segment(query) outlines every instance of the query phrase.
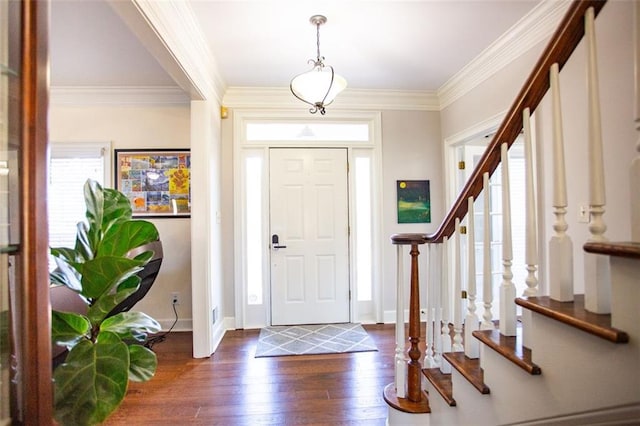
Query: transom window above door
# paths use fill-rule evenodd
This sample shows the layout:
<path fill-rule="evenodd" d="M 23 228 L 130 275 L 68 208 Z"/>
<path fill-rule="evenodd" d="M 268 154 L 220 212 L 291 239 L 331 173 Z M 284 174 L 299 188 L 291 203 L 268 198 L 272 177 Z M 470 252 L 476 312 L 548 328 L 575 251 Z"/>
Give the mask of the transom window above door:
<path fill-rule="evenodd" d="M 280 122 L 253 122 L 246 125 L 246 141 L 338 141 L 369 142 L 369 123 L 319 123 L 297 122 L 286 123 Z"/>

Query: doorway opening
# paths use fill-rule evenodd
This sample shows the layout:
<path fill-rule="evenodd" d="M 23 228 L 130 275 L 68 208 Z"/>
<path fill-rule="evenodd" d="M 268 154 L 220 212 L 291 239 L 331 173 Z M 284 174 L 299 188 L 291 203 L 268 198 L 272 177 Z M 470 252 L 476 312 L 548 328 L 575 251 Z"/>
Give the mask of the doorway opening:
<path fill-rule="evenodd" d="M 235 303 L 235 320 L 237 328 L 256 328 L 284 322 L 278 316 L 287 297 L 298 300 L 286 306 L 303 306 L 302 299 L 312 293 L 319 300 L 332 300 L 339 292 L 342 302 L 342 321 L 363 322 L 376 322 L 381 320 L 380 291 L 380 246 L 381 210 L 378 197 L 380 185 L 380 118 L 378 113 L 365 113 L 341 117 L 337 114 L 329 121 L 302 116 L 298 117 L 266 116 L 247 111 L 236 111 L 234 115 L 234 153 Z M 303 153 L 318 152 L 340 153 L 345 162 L 344 195 L 339 197 L 336 210 L 344 212 L 344 240 L 337 239 L 331 243 L 332 247 L 341 245 L 341 249 L 330 255 L 315 257 L 312 269 L 299 266 L 305 264 L 302 257 L 288 257 L 295 245 L 291 237 L 273 225 L 274 207 L 289 215 L 299 207 L 293 201 L 303 193 L 301 186 L 288 185 L 289 195 L 274 195 L 270 176 L 281 174 L 273 167 L 284 168 L 289 166 L 275 166 L 271 158 L 275 152 Z M 321 276 L 311 274 L 313 280 L 327 281 L 326 274 L 333 276 L 343 269 L 346 278 L 333 281 L 330 287 L 296 287 L 293 283 L 304 282 L 299 278 L 315 269 Z M 286 323 L 311 323 L 325 320 L 315 318 L 323 305 L 317 305 L 285 319 Z M 312 207 L 310 212 L 297 214 L 307 226 L 311 223 L 323 227 L 321 232 L 328 233 L 329 221 L 317 222 Z M 330 203 L 331 191 L 326 184 L 314 190 L 323 205 Z M 274 267 L 279 268 L 286 264 L 286 275 L 274 275 Z M 316 163 L 325 167 L 329 163 L 322 158 Z M 277 287 L 287 281 L 288 288 Z M 274 235 L 278 235 L 278 243 L 273 242 Z M 289 163 L 295 169 L 296 160 Z M 285 221 L 295 220 L 288 216 Z M 276 308 L 278 315 L 272 313 Z"/>
<path fill-rule="evenodd" d="M 467 131 L 448 139 L 445 143 L 448 189 L 448 202 L 452 203 L 464 186 L 492 138 L 502 118 L 502 113 Z M 524 137 L 521 133 L 509 150 L 509 169 L 513 258 L 512 271 L 517 295 L 521 296 L 526 288 L 525 279 L 527 275 L 524 249 L 525 245 L 525 210 L 513 207 L 525 205 L 525 172 Z M 490 199 L 490 236 L 491 280 L 494 295 L 498 295 L 503 273 L 502 256 L 502 180 L 501 165 L 492 174 L 489 181 Z M 483 258 L 483 232 L 482 228 L 484 196 L 479 196 L 474 203 L 474 213 L 476 228 L 475 240 L 476 272 L 476 300 L 482 300 Z M 467 239 L 462 237 L 461 262 L 466 263 Z M 499 319 L 499 304 L 494 303 L 491 310 L 493 319 Z M 534 133 L 533 138 L 534 165 L 536 149 Z M 538 220 L 538 230 L 542 226 Z M 534 175 L 534 183 L 538 179 Z"/>

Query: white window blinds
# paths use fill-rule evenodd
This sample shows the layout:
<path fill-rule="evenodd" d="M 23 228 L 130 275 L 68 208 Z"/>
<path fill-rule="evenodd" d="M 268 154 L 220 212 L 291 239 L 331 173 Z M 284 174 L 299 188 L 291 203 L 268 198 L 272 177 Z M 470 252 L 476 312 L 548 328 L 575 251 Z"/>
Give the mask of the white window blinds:
<path fill-rule="evenodd" d="M 76 231 L 78 222 L 85 220 L 85 207 L 83 187 L 87 179 L 92 179 L 104 186 L 109 184 L 110 178 L 110 143 L 52 143 L 49 170 L 48 204 L 49 214 L 49 247 L 73 247 L 75 243 Z"/>

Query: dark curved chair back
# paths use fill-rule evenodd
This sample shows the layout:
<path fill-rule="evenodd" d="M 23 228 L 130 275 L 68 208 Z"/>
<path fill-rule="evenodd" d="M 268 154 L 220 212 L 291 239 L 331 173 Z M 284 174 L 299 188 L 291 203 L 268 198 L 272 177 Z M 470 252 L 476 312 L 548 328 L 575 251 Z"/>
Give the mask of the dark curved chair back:
<path fill-rule="evenodd" d="M 157 240 L 134 249 L 127 253 L 128 257 L 132 258 L 145 251 L 154 251 L 153 257 L 137 275 L 141 278 L 140 286 L 136 292 L 131 295 L 114 308 L 107 316 L 111 316 L 129 310 L 148 293 L 158 274 L 163 260 L 163 252 L 161 240 Z"/>

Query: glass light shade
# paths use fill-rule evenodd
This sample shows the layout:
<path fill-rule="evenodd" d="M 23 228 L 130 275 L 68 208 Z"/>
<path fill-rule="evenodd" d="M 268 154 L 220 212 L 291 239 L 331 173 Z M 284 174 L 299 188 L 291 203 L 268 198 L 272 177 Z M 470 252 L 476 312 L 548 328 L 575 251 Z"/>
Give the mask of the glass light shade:
<path fill-rule="evenodd" d="M 315 66 L 313 69 L 297 76 L 290 82 L 291 89 L 295 96 L 312 105 L 321 107 L 329 105 L 341 91 L 345 89 L 347 85 L 346 81 L 342 76 L 335 74 L 331 66 Z M 333 75 L 333 84 L 330 83 Z"/>

